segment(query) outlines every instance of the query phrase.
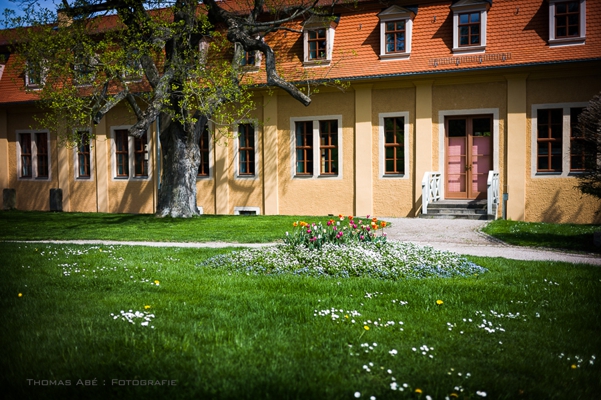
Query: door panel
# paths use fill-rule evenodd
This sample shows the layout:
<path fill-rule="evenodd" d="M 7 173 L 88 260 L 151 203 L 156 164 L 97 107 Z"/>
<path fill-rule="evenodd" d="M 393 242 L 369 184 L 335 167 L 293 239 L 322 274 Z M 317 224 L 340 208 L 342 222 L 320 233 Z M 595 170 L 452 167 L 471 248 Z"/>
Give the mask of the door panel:
<path fill-rule="evenodd" d="M 456 196 L 463 197 L 467 196 L 466 173 L 466 160 L 467 154 L 466 137 L 450 137 L 448 141 L 447 172 L 447 190 Z"/>

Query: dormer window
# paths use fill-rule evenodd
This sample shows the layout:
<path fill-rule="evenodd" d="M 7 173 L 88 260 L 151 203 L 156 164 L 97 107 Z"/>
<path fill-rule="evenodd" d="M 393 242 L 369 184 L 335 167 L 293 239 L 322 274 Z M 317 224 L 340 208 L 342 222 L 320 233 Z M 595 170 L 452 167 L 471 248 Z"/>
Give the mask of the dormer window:
<path fill-rule="evenodd" d="M 332 54 L 334 38 L 334 31 L 339 21 L 339 17 L 313 16 L 303 24 L 304 59 L 304 66 L 319 65 L 329 65 L 332 59 Z"/>
<path fill-rule="evenodd" d="M 25 84 L 28 89 L 39 89 L 45 84 L 46 73 L 45 69 L 42 65 L 33 63 L 27 63 L 27 66 L 25 74 Z"/>
<path fill-rule="evenodd" d="M 394 5 L 379 13 L 378 16 L 380 20 L 380 59 L 405 59 L 409 58 L 411 51 L 411 43 L 413 19 L 417 13 L 417 7 L 407 8 Z"/>
<path fill-rule="evenodd" d="M 558 46 L 580 44 L 585 44 L 586 24 L 586 0 L 573 0 L 569 1 L 561 0 L 549 0 L 549 42 L 550 46 Z"/>
<path fill-rule="evenodd" d="M 73 66 L 74 74 L 74 81 L 76 85 L 81 86 L 86 86 L 90 85 L 94 82 L 95 76 L 95 70 L 97 63 L 95 57 L 90 57 L 84 56 L 77 59 Z"/>
<path fill-rule="evenodd" d="M 491 0 L 461 0 L 451 6 L 453 13 L 453 53 L 473 53 L 484 52 L 486 47 L 487 14 L 491 4 Z"/>
<path fill-rule="evenodd" d="M 256 71 L 260 68 L 261 60 L 261 52 L 256 50 L 248 51 L 241 49 L 242 55 L 242 59 L 240 60 L 240 64 L 245 70 L 252 71 Z M 236 43 L 235 46 L 238 47 L 242 47 L 241 43 Z"/>

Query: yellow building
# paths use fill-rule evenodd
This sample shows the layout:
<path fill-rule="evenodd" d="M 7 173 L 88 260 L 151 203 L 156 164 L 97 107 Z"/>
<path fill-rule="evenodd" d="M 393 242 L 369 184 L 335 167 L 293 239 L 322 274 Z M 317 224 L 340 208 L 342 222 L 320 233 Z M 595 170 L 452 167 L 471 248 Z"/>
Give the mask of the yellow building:
<path fill-rule="evenodd" d="M 340 18 L 325 27 L 311 20 L 299 25 L 303 32 L 300 39 L 280 35 L 272 39 L 283 69 L 302 70 L 337 78 L 350 85 L 344 90 L 323 88 L 306 108 L 285 93 L 258 88 L 255 94 L 256 110 L 246 123 L 230 128 L 232 135 L 202 138 L 202 161 L 197 182 L 197 204 L 205 214 L 222 214 L 367 215 L 412 217 L 427 213 L 440 200 L 483 201 L 490 204 L 492 218 L 504 215 L 512 220 L 587 223 L 601 223 L 601 202 L 576 190 L 576 175 L 582 172 L 582 155 L 571 146 L 579 139 L 571 132 L 580 111 L 601 89 L 601 2 L 546 0 L 428 1 L 418 6 L 406 6 L 402 0 L 386 7 L 378 2 L 361 2 L 357 8 L 337 10 Z M 4 206 L 27 210 L 50 210 L 50 189 L 61 189 L 63 211 L 126 213 L 154 213 L 160 180 L 160 154 L 155 123 L 145 141 L 126 136 L 126 129 L 136 122 L 124 107 L 113 110 L 94 128 L 95 139 L 89 147 L 73 149 L 58 146 L 56 138 L 45 131 L 30 131 L 35 106 L 30 95 L 18 89 L 14 82 L 25 84 L 24 76 L 11 75 L 8 63 L 3 74 L 0 68 L 0 187 L 4 194 Z M 316 53 L 312 48 L 312 31 L 322 38 Z M 264 72 L 257 57 L 258 81 Z"/>

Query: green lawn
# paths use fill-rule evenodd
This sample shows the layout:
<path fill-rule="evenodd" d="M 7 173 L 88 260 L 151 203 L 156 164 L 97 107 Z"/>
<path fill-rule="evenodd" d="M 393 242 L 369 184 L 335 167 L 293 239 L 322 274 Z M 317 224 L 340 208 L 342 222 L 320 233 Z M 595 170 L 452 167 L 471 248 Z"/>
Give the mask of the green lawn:
<path fill-rule="evenodd" d="M 520 246 L 543 247 L 585 252 L 601 252 L 601 248 L 594 246 L 593 236 L 595 231 L 601 231 L 601 225 L 587 224 L 563 224 L 541 223 L 526 222 L 506 220 L 496 220 L 487 224 L 483 230 L 486 233 L 507 243 Z"/>
<path fill-rule="evenodd" d="M 5 399 L 105 398 L 318 399 L 362 399 L 427 399 L 480 399 L 485 392 L 487 399 L 594 399 L 601 391 L 601 269 L 593 266 L 548 262 L 524 262 L 485 258 L 469 258 L 490 271 L 484 274 L 460 278 L 389 281 L 364 278 L 337 279 L 296 276 L 256 276 L 197 266 L 208 257 L 232 250 L 56 245 L 0 243 L 4 276 L 0 283 L 1 374 L 0 385 Z M 133 324 L 120 317 L 131 310 L 148 319 L 131 317 Z"/>
<path fill-rule="evenodd" d="M 271 242 L 282 239 L 286 231 L 292 230 L 292 223 L 301 219 L 309 221 L 327 221 L 328 217 L 292 216 L 255 216 L 205 215 L 188 219 L 158 218 L 153 215 L 143 214 L 64 213 L 9 211 L 0 211 L 0 240 L 33 240 L 56 239 L 69 240 L 73 239 L 106 240 L 176 242 L 199 242 L 218 241 L 248 243 Z"/>

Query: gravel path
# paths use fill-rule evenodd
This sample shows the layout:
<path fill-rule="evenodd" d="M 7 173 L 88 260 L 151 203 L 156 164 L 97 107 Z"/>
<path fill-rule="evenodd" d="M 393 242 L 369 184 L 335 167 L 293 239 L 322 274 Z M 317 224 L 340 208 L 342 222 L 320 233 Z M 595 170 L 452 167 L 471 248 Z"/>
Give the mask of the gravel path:
<path fill-rule="evenodd" d="M 561 261 L 573 263 L 583 263 L 601 266 L 601 254 L 571 253 L 549 249 L 536 249 L 509 245 L 481 232 L 482 227 L 486 225 L 487 221 L 408 218 L 380 217 L 392 224 L 385 230 L 389 240 L 402 241 L 407 241 L 422 245 L 432 246 L 436 249 L 452 251 L 460 254 L 491 257 L 500 257 L 519 260 Z M 259 247 L 271 244 L 245 244 L 216 242 L 194 243 L 154 242 L 114 241 L 90 240 L 73 240 L 71 241 L 34 241 L 39 243 L 120 245 L 163 247 L 186 247 L 190 248 L 211 247 L 229 247 L 233 246 L 248 247 Z"/>

